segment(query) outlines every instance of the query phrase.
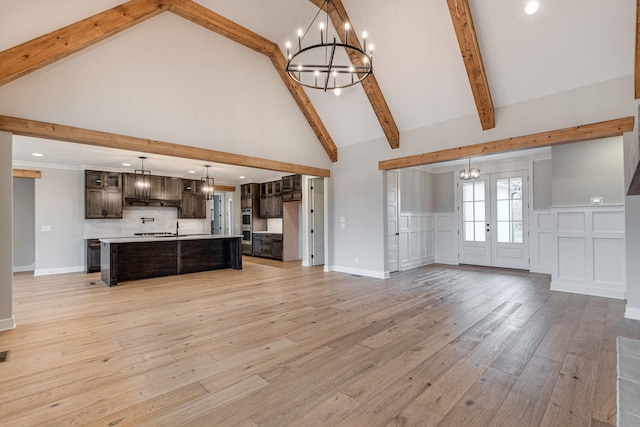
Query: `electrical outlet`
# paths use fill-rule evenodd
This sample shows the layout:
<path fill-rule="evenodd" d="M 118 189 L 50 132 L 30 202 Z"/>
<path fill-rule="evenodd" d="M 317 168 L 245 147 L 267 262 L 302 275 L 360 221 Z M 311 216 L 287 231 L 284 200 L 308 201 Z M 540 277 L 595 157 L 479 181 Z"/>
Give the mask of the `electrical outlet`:
<path fill-rule="evenodd" d="M 357 256 L 355 259 L 355 263 L 358 264 L 359 264 L 359 259 Z"/>

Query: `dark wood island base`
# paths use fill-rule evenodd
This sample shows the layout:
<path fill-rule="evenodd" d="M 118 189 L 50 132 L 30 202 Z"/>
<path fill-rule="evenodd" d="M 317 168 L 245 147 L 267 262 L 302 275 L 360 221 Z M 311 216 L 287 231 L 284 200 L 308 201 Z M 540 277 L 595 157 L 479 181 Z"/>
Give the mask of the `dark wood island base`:
<path fill-rule="evenodd" d="M 101 239 L 101 280 L 110 286 L 114 286 L 121 282 L 127 281 L 228 268 L 237 269 L 242 269 L 241 236 L 201 235 L 203 236 L 189 236 L 161 238 L 137 238 Z"/>

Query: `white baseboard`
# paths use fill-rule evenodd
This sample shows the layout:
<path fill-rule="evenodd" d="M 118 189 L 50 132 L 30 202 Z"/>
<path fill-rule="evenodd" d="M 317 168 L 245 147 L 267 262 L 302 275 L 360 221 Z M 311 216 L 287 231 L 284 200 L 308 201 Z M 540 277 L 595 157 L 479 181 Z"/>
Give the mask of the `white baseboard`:
<path fill-rule="evenodd" d="M 39 269 L 34 271 L 34 276 L 50 275 L 57 274 L 72 273 L 77 272 L 81 272 L 85 271 L 85 266 L 77 266 L 75 267 L 52 268 L 50 269 Z"/>
<path fill-rule="evenodd" d="M 14 316 L 11 317 L 6 319 L 0 319 L 0 331 L 5 331 L 15 329 L 16 325 Z"/>
<path fill-rule="evenodd" d="M 403 265 L 401 265 L 401 270 L 404 271 L 432 264 L 436 261 L 434 257 L 426 257 L 428 258 L 424 258 L 407 263 Z"/>
<path fill-rule="evenodd" d="M 35 263 L 30 265 L 24 266 L 14 266 L 12 270 L 14 273 L 19 272 L 35 271 Z"/>
<path fill-rule="evenodd" d="M 625 318 L 630 319 L 640 320 L 640 308 L 636 308 L 630 307 L 627 304 L 625 312 Z"/>
<path fill-rule="evenodd" d="M 623 289 L 615 289 L 607 288 L 604 286 L 599 288 L 595 282 L 592 287 L 587 284 L 579 284 L 560 281 L 551 281 L 550 290 L 574 293 L 593 296 L 620 299 L 626 299 L 626 291 Z"/>
<path fill-rule="evenodd" d="M 547 270 L 546 266 L 535 266 L 531 264 L 530 267 L 529 271 L 533 273 L 548 274 L 552 274 L 551 268 L 548 268 Z"/>
<path fill-rule="evenodd" d="M 391 276 L 389 272 L 383 272 L 368 270 L 337 266 L 333 266 L 329 267 L 328 266 L 326 271 L 332 271 L 361 276 L 376 278 L 383 279 L 387 279 Z"/>
<path fill-rule="evenodd" d="M 435 263 L 439 264 L 454 265 L 458 265 L 458 261 L 456 258 L 446 257 L 436 257 L 434 261 Z"/>

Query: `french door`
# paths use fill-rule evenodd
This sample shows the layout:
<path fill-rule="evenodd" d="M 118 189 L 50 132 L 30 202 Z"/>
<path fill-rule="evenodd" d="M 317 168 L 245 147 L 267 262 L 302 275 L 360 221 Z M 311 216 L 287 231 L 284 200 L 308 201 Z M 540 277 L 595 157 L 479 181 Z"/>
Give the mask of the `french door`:
<path fill-rule="evenodd" d="M 489 174 L 475 181 L 459 181 L 459 193 L 460 197 L 459 210 L 460 225 L 459 232 L 459 263 L 469 264 L 529 270 L 528 213 L 528 187 L 529 183 L 527 170 Z"/>

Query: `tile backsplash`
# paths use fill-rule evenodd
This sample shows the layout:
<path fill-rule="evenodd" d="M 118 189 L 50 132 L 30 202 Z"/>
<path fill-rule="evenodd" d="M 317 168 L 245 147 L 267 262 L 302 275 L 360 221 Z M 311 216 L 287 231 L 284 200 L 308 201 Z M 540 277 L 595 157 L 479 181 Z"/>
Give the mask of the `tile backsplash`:
<path fill-rule="evenodd" d="M 176 223 L 179 222 L 179 234 L 210 234 L 211 226 L 209 219 L 178 219 L 178 208 L 142 207 L 123 207 L 123 219 L 85 219 L 83 222 L 83 238 L 132 237 L 134 233 L 153 232 L 168 232 L 175 233 L 176 229 Z M 143 223 L 142 218 L 148 219 Z"/>

